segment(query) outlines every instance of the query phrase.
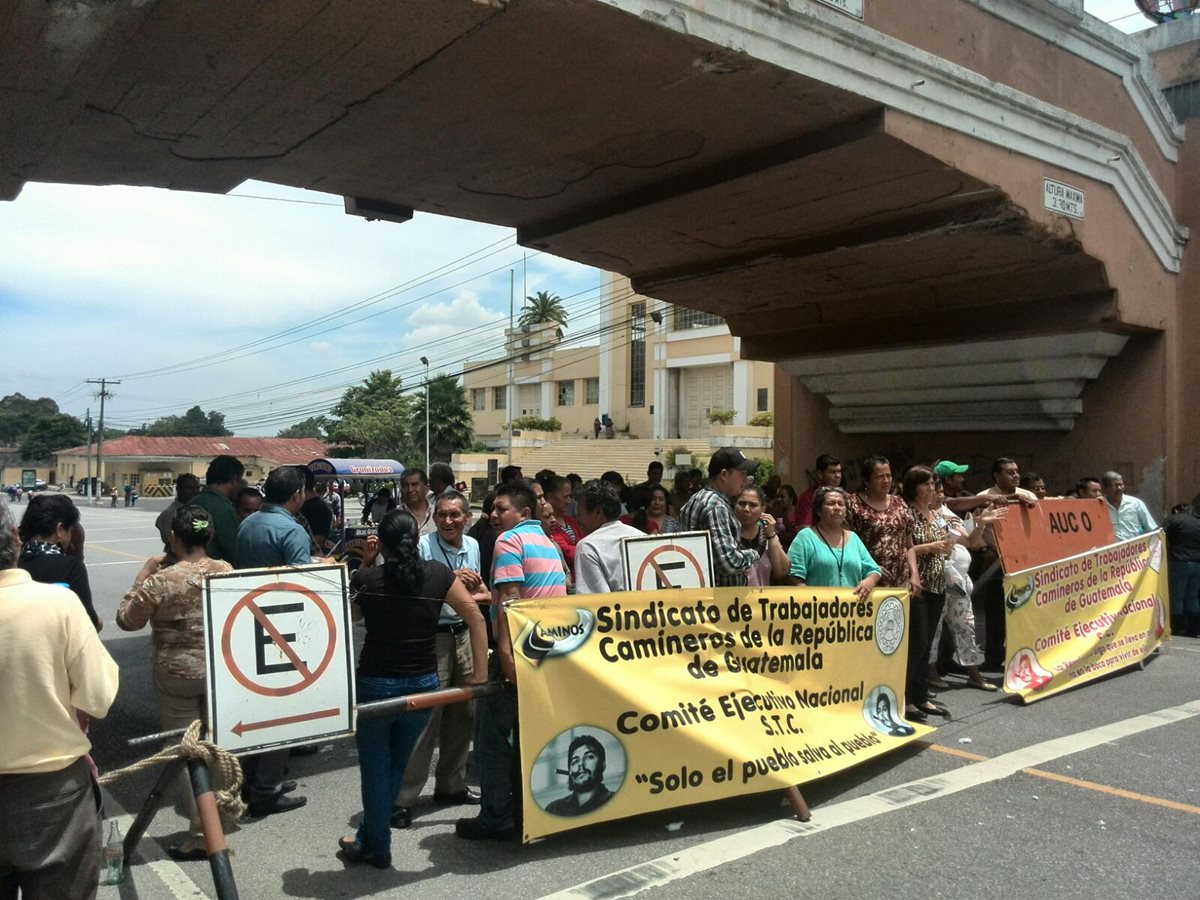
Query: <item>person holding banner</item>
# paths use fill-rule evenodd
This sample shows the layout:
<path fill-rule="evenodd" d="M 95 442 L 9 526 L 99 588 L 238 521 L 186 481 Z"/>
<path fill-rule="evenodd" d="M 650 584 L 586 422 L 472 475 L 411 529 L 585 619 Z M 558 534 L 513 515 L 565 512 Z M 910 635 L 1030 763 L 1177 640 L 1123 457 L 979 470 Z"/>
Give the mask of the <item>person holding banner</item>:
<path fill-rule="evenodd" d="M 500 533 L 495 545 L 492 580 L 497 645 L 488 669 L 489 678 L 509 681 L 502 691 L 482 697 L 476 708 L 476 748 L 482 798 L 479 816 L 456 821 L 456 836 L 469 840 L 511 840 L 517 833 L 516 822 L 519 814 L 520 780 L 513 777 L 516 771 L 517 719 L 516 669 L 512 641 L 503 604 L 516 599 L 566 597 L 566 581 L 557 547 L 543 532 L 537 518 L 539 500 L 531 483 L 519 479 L 499 486 L 493 506 L 493 522 Z"/>
<path fill-rule="evenodd" d="M 937 625 L 931 644 L 928 679 L 929 686 L 939 689 L 949 687 L 949 683 L 942 681 L 937 667 L 938 651 L 943 621 L 949 627 L 954 643 L 954 661 L 966 669 L 968 685 L 984 691 L 997 691 L 997 686 L 984 678 L 979 668 L 986 658 L 977 643 L 973 607 L 971 601 L 973 586 L 969 573 L 971 562 L 970 550 L 981 549 L 984 545 L 985 527 L 1008 516 L 1007 506 L 987 508 L 971 517 L 971 527 L 945 505 L 944 484 L 940 481 L 936 481 L 937 496 L 935 502 L 955 541 L 945 572 L 946 600 L 943 618 Z"/>
<path fill-rule="evenodd" d="M 481 613 L 463 582 L 442 562 L 423 559 L 418 548 L 419 524 L 409 511 L 395 508 L 384 516 L 378 535 L 367 538 L 362 568 L 352 575 L 353 618 L 365 621 L 366 635 L 357 670 L 357 697 L 360 704 L 439 688 L 436 642 L 439 617 L 444 601 L 464 620 L 470 635 L 473 669 L 465 684 L 486 683 L 486 633 Z M 430 710 L 360 720 L 356 731 L 363 812 L 356 835 L 338 839 L 340 857 L 348 862 L 366 863 L 380 869 L 391 867 L 390 819 L 394 800 L 402 786 L 409 755 L 432 715 Z M 373 566 L 377 556 L 383 556 L 383 566 Z"/>
<path fill-rule="evenodd" d="M 845 490 L 835 486 L 823 486 L 813 494 L 812 512 L 814 524 L 802 530 L 793 541 L 788 553 L 790 584 L 817 587 L 849 587 L 864 601 L 880 581 L 881 570 L 857 534 L 846 527 L 847 498 Z"/>
<path fill-rule="evenodd" d="M 946 562 L 954 546 L 946 520 L 936 511 L 940 507 L 933 471 L 925 466 L 913 466 L 906 472 L 903 484 L 903 496 L 912 511 L 912 542 L 920 579 L 920 590 L 913 592 L 911 599 L 910 630 L 907 676 L 906 718 L 924 722 L 929 715 L 949 716 L 948 709 L 929 700 L 928 660 L 934 632 L 942 616 L 946 597 Z"/>

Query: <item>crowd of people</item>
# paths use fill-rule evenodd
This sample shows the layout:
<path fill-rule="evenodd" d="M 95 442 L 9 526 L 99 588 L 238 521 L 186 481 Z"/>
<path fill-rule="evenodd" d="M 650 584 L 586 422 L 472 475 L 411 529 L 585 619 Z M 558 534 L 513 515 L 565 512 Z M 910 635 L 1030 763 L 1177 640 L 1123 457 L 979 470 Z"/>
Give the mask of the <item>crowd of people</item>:
<path fill-rule="evenodd" d="M 896 473 L 882 455 L 861 462 L 858 490 L 846 491 L 842 462 L 828 453 L 817 459 L 812 482 L 801 493 L 775 476 L 755 485 L 756 463 L 734 447 L 714 451 L 706 471 L 682 470 L 667 489 L 660 461 L 650 462 L 644 481 L 631 485 L 615 470 L 590 481 L 546 470 L 527 480 L 518 466 L 504 467 L 478 518 L 448 464 L 406 469 L 397 483 L 363 494 L 361 521 L 376 526 L 351 581 L 352 614 L 366 629 L 357 671 L 357 696 L 362 703 L 438 688 L 501 681 L 503 689 L 472 702 L 423 712 L 363 719 L 357 731 L 362 809 L 356 834 L 340 838 L 338 852 L 347 863 L 391 866 L 391 829 L 410 827 L 436 751 L 433 803 L 478 806 L 477 814 L 457 821 L 456 832 L 463 839 L 510 839 L 520 833 L 520 783 L 514 778 L 518 698 L 511 637 L 500 609 L 509 600 L 628 590 L 621 550 L 628 537 L 707 531 L 717 587 L 799 586 L 843 588 L 863 598 L 876 587 L 907 589 L 912 599 L 904 716 L 919 722 L 951 714 L 939 695 L 960 675 L 967 686 L 992 692 L 1004 659 L 1003 592 L 993 527 L 1016 504 L 1035 505 L 1047 497 L 1045 480 L 1002 457 L 991 464 L 991 483 L 975 494 L 964 488 L 969 467 L 944 459 Z M 0 502 L 0 614 L 21 627 L 0 629 L 0 657 L 7 684 L 37 683 L 0 707 L 0 727 L 20 744 L 0 753 L 0 816 L 12 815 L 33 796 L 60 797 L 46 811 L 49 832 L 69 848 L 0 846 L 0 894 L 9 882 L 79 897 L 95 872 L 98 837 L 87 733 L 90 717 L 103 717 L 116 694 L 117 668 L 96 636 L 103 625 L 91 603 L 78 510 L 62 495 L 36 495 L 17 527 L 9 504 Z M 305 467 L 277 467 L 259 490 L 245 485 L 241 461 L 220 455 L 208 465 L 205 479 L 180 475 L 174 501 L 155 521 L 164 549 L 140 569 L 115 616 L 118 628 L 153 632 L 152 687 L 164 731 L 206 717 L 202 595 L 205 576 L 234 570 L 325 562 L 348 515 L 340 491 L 327 491 Z M 1194 635 L 1200 625 L 1200 504 L 1200 497 L 1168 518 L 1172 621 L 1175 631 Z M 243 758 L 248 816 L 255 818 L 297 810 L 306 804 L 287 775 L 288 749 Z M 1119 473 L 1079 479 L 1069 495 L 1104 500 L 1118 540 L 1156 528 L 1146 504 L 1126 493 Z M 177 806 L 189 823 L 188 839 L 167 851 L 178 861 L 206 858 L 193 797 L 181 779 Z M 479 790 L 472 788 L 468 768 L 472 744 Z"/>

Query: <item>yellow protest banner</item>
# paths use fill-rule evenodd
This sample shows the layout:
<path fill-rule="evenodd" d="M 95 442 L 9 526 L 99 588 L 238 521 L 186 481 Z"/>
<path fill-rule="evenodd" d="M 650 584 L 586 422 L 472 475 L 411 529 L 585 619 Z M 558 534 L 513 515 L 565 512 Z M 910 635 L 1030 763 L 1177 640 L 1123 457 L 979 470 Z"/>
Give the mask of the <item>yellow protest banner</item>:
<path fill-rule="evenodd" d="M 713 588 L 604 594 L 514 602 L 507 609 L 516 658 L 526 841 L 569 829 L 661 809 L 801 784 L 888 752 L 931 730 L 903 720 L 908 624 L 908 595 L 894 590 L 876 590 L 863 602 L 845 589 L 780 588 Z"/>
<path fill-rule="evenodd" d="M 1004 577 L 1008 653 L 1004 688 L 1029 703 L 1140 662 L 1162 643 L 1167 634 L 1166 615 L 1167 578 L 1162 570 L 1163 538 L 1160 531 Z"/>

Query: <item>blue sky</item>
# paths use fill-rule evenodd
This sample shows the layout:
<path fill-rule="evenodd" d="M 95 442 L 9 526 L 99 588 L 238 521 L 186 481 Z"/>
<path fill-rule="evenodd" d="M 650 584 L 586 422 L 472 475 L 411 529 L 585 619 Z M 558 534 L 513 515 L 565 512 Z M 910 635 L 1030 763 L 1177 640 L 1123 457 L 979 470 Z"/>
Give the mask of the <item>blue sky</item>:
<path fill-rule="evenodd" d="M 390 368 L 415 385 L 423 376 L 422 355 L 430 358 L 432 371 L 461 371 L 463 362 L 498 355 L 508 317 L 512 270 L 518 311 L 524 291 L 546 290 L 564 297 L 580 327 L 597 320 L 600 272 L 516 246 L 512 230 L 422 214 L 407 223 L 370 222 L 345 214 L 339 198 L 250 181 L 226 197 L 140 188 L 28 184 L 16 202 L 0 205 L 0 230 L 5 235 L 6 261 L 0 273 L 0 298 L 8 334 L 21 336 L 6 346 L 0 392 L 54 397 L 66 411 L 79 415 L 97 403 L 83 380 L 102 376 L 122 379 L 107 407 L 109 422 L 124 427 L 182 411 L 195 403 L 222 411 L 238 433 L 276 433 L 291 411 L 317 411 L 374 368 Z M 203 359 L 326 317 L 323 321 L 203 365 Z M 154 372 L 192 360 L 202 361 L 181 371 Z"/>
<path fill-rule="evenodd" d="M 340 198 L 248 181 L 227 197 L 141 188 L 29 184 L 15 202 L 0 204 L 5 260 L 0 269 L 0 309 L 4 309 L 5 343 L 0 395 L 52 396 L 72 415 L 99 407 L 86 378 L 121 378 L 107 407 L 109 422 L 127 428 L 198 404 L 224 413 L 237 434 L 268 434 L 331 405 L 345 388 L 376 368 L 389 368 L 414 385 L 423 378 L 422 354 L 430 358 L 432 371 L 461 371 L 462 363 L 498 355 L 508 314 L 510 270 L 515 273 L 516 298 L 544 289 L 566 298 L 576 334 L 596 324 L 601 303 L 599 271 L 517 247 L 512 230 L 418 213 L 410 223 L 370 222 L 345 214 Z M 1085 0 L 1086 10 L 1128 32 L 1149 26 L 1131 0 Z M 326 315 L 328 321 L 302 327 Z"/>

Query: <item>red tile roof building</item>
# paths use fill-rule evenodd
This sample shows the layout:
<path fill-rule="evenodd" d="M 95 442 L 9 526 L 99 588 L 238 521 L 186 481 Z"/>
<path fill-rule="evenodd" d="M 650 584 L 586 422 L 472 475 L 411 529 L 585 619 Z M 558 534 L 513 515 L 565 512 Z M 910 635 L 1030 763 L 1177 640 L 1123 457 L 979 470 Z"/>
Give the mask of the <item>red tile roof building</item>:
<path fill-rule="evenodd" d="M 104 481 L 109 486 L 131 484 L 146 496 L 172 493 L 175 477 L 189 471 L 203 479 L 209 462 L 216 456 L 225 454 L 237 457 L 246 467 L 245 479 L 251 484 L 263 478 L 273 469 L 282 465 L 301 465 L 326 455 L 327 444 L 319 440 L 263 437 L 153 437 L 129 435 L 104 442 Z M 85 446 L 59 451 L 56 455 L 56 476 L 59 481 L 84 480 L 88 471 Z M 95 445 L 92 449 L 92 475 L 96 474 Z"/>

